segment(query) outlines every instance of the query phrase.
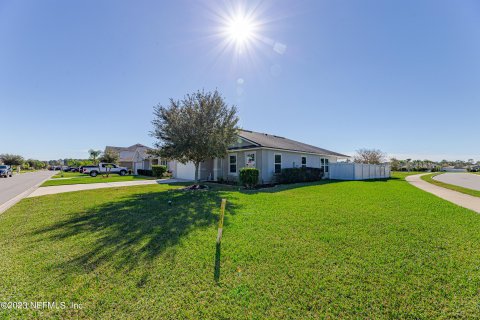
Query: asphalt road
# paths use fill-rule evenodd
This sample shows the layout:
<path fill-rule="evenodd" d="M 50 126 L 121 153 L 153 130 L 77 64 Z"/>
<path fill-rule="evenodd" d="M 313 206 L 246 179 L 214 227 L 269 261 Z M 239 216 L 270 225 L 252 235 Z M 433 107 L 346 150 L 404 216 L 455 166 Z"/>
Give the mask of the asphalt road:
<path fill-rule="evenodd" d="M 480 175 L 473 174 L 469 173 L 445 173 L 432 178 L 442 182 L 459 186 L 466 188 L 480 191 Z"/>
<path fill-rule="evenodd" d="M 38 172 L 19 174 L 14 174 L 14 176 L 10 178 L 0 178 L 0 214 L 7 205 L 11 205 L 13 199 L 29 190 L 33 191 L 32 188 L 53 175 L 58 172 L 52 171 L 38 171 Z"/>

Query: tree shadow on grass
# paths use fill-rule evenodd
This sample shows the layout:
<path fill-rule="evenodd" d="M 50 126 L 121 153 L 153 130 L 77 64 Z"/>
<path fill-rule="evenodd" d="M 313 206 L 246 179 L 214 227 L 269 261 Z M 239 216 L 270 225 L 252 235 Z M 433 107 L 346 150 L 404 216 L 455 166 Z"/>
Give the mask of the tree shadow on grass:
<path fill-rule="evenodd" d="M 117 268 L 134 268 L 137 264 L 151 261 L 168 248 L 177 244 L 182 238 L 195 229 L 209 227 L 218 222 L 222 192 L 167 190 L 169 191 L 135 194 L 112 201 L 91 209 L 85 213 L 80 213 L 34 233 L 47 236 L 49 240 L 60 241 L 75 237 L 81 243 L 82 238 L 87 238 L 90 247 L 82 249 L 80 255 L 75 256 L 70 260 L 62 262 L 59 267 L 65 273 L 75 270 L 81 270 L 89 272 L 104 264 L 112 265 Z M 234 214 L 236 207 L 230 201 L 227 205 L 228 214 Z M 210 240 L 215 243 L 215 236 Z M 90 240 L 93 235 L 96 241 Z"/>

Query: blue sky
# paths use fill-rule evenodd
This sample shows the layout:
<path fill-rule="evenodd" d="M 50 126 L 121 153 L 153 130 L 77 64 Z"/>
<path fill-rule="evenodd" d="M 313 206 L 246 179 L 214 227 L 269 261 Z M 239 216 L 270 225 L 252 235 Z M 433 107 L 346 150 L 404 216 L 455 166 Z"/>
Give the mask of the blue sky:
<path fill-rule="evenodd" d="M 280 135 L 336 151 L 351 154 L 358 148 L 378 148 L 391 155 L 416 158 L 480 160 L 478 122 L 480 114 L 480 1 L 245 1 L 235 2 L 213 1 L 13 1 L 0 0 L 0 109 L 2 116 L 0 153 L 16 153 L 45 160 L 71 157 L 86 158 L 89 148 L 103 149 L 105 145 L 129 146 L 136 142 L 151 145 L 153 141 L 150 135 L 153 106 L 199 89 L 219 89 L 229 104 L 238 105 L 242 128 Z M 248 12 L 255 26 L 254 35 L 241 49 L 225 45 L 227 36 L 221 33 L 226 16 Z"/>

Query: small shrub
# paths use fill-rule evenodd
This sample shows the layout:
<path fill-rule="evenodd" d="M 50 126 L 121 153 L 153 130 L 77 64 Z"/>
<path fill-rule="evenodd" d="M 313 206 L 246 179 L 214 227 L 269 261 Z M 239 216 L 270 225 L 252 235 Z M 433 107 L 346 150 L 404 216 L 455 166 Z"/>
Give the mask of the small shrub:
<path fill-rule="evenodd" d="M 287 183 L 309 182 L 317 181 L 322 179 L 324 173 L 322 168 L 300 167 L 302 168 L 286 168 L 282 169 L 278 177 L 279 182 L 282 183 L 289 184 Z"/>
<path fill-rule="evenodd" d="M 243 168 L 240 170 L 240 174 L 239 176 L 241 184 L 245 186 L 247 188 L 251 188 L 255 187 L 258 183 L 259 175 L 259 170 L 255 168 Z"/>
<path fill-rule="evenodd" d="M 163 165 L 152 165 L 152 172 L 154 177 L 160 178 L 164 176 L 164 175 L 167 171 L 167 167 Z"/>

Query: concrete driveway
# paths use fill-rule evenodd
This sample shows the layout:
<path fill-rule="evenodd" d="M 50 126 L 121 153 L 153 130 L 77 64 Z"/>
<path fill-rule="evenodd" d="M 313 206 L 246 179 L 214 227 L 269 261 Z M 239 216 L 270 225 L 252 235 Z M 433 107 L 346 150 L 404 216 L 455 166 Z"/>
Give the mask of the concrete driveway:
<path fill-rule="evenodd" d="M 480 191 L 480 175 L 473 174 L 467 173 L 445 173 L 440 175 L 433 177 L 435 180 L 446 183 L 466 188 Z"/>
<path fill-rule="evenodd" d="M 0 214 L 35 190 L 38 186 L 57 172 L 53 171 L 38 171 L 36 172 L 20 174 L 14 174 L 14 176 L 10 178 L 0 178 Z"/>

